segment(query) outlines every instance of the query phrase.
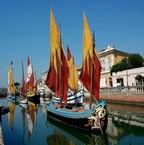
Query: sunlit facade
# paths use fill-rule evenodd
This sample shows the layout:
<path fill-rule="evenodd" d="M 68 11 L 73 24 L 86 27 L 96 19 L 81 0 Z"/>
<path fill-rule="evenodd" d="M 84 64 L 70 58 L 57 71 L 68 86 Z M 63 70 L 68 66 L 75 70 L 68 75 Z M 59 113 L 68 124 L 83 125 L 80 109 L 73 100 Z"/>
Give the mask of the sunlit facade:
<path fill-rule="evenodd" d="M 101 66 L 102 67 L 101 74 L 100 86 L 101 88 L 104 87 L 109 87 L 113 86 L 112 80 L 111 77 L 110 71 L 113 65 L 118 63 L 119 62 L 124 58 L 128 57 L 129 53 L 120 51 L 116 49 L 115 48 L 112 44 L 111 47 L 109 44 L 107 47 L 97 54 L 99 54 L 99 55 Z"/>

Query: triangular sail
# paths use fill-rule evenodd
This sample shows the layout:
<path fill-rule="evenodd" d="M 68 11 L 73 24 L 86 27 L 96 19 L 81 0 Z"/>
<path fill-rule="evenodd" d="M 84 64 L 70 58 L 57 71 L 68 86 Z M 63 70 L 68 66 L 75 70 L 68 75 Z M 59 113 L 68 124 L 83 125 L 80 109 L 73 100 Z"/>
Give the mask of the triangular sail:
<path fill-rule="evenodd" d="M 91 34 L 87 20 L 85 14 L 84 15 L 84 24 L 83 41 L 83 61 L 81 74 L 79 78 L 88 91 L 89 91 L 94 98 L 94 99 L 98 101 L 99 99 L 99 93 L 100 75 L 101 67 L 98 56 L 95 45 L 94 39 Z"/>
<path fill-rule="evenodd" d="M 46 81 L 46 85 L 59 97 L 62 99 L 60 100 L 66 102 L 67 100 L 67 95 L 68 83 L 67 85 L 68 77 L 68 67 L 67 62 L 62 45 L 61 41 L 61 37 L 55 21 L 54 15 L 53 14 L 51 9 L 50 16 L 50 66 L 47 77 Z M 53 77 L 53 81 L 52 79 Z M 52 81 L 54 82 L 51 82 Z"/>
<path fill-rule="evenodd" d="M 32 65 L 30 61 L 30 59 L 28 56 L 28 62 L 27 75 L 27 90 L 31 92 L 35 91 L 37 90 L 33 90 L 36 88 L 36 83 L 35 76 L 33 70 Z"/>
<path fill-rule="evenodd" d="M 58 52 L 57 48 L 59 47 L 59 33 L 55 20 L 52 10 L 50 12 L 50 65 L 47 76 L 46 81 L 47 82 L 45 82 L 49 89 L 50 89 L 54 92 L 56 91 L 56 87 L 55 87 L 57 83 L 57 69 L 56 54 L 57 50 Z"/>
<path fill-rule="evenodd" d="M 60 34 L 58 29 L 56 23 L 52 10 L 50 12 L 50 49 L 51 47 L 50 52 L 50 63 L 53 63 L 54 64 L 54 68 L 57 69 L 56 64 L 56 50 L 60 59 L 60 48 L 59 50 L 60 44 Z"/>
<path fill-rule="evenodd" d="M 71 54 L 69 47 L 67 45 L 67 56 L 69 71 L 68 84 L 70 89 L 74 91 L 77 91 L 78 89 L 78 76 L 76 68 L 74 63 L 74 59 Z"/>
<path fill-rule="evenodd" d="M 62 95 L 62 100 L 65 102 L 67 102 L 67 97 L 68 83 L 68 74 L 69 70 L 68 72 L 68 66 L 67 62 L 66 57 L 62 48 L 61 46 L 61 74 L 62 88 L 61 87 L 62 91 L 61 89 Z"/>
<path fill-rule="evenodd" d="M 12 66 L 13 62 L 12 61 L 8 70 L 8 78 L 9 90 L 8 89 L 9 93 L 16 95 L 15 94 L 15 88 L 14 84 L 13 71 Z"/>

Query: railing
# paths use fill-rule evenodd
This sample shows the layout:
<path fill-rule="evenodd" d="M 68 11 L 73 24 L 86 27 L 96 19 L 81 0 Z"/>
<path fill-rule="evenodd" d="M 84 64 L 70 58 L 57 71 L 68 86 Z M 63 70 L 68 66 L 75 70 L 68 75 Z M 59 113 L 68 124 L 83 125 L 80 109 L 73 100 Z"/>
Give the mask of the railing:
<path fill-rule="evenodd" d="M 100 88 L 100 94 L 103 95 L 107 95 L 108 96 L 112 94 L 115 95 L 115 94 L 124 95 L 144 95 L 144 86 L 129 86 L 127 87 L 123 86 L 120 86 L 116 87 L 112 87 Z"/>

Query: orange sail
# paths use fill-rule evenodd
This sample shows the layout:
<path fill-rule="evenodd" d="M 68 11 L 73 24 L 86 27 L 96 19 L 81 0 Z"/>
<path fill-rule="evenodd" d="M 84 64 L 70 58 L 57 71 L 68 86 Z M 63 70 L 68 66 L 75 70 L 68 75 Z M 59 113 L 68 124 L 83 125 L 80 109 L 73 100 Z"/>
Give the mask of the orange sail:
<path fill-rule="evenodd" d="M 67 61 L 65 56 L 64 51 L 61 40 L 61 37 L 56 24 L 52 11 L 51 9 L 50 16 L 50 66 L 47 77 L 46 81 L 46 85 L 54 92 L 56 96 L 57 96 L 62 99 L 60 100 L 66 103 L 67 102 L 67 98 L 68 80 L 68 68 Z"/>
<path fill-rule="evenodd" d="M 61 74 L 62 88 L 61 87 L 62 91 L 61 89 L 62 93 L 62 100 L 65 102 L 67 102 L 67 97 L 68 83 L 68 66 L 66 58 L 63 50 L 61 46 Z"/>
<path fill-rule="evenodd" d="M 84 24 L 83 41 L 83 59 L 82 70 L 79 78 L 85 87 L 91 94 L 94 98 L 94 99 L 98 101 L 99 99 L 100 80 L 101 65 L 100 64 L 98 56 L 95 45 L 94 38 L 95 37 L 92 37 L 87 20 L 85 14 L 84 16 Z"/>
<path fill-rule="evenodd" d="M 68 84 L 70 89 L 74 91 L 77 91 L 78 89 L 78 76 L 76 68 L 74 63 L 74 59 L 71 54 L 69 47 L 67 47 L 67 55 L 68 65 L 69 71 Z"/>
<path fill-rule="evenodd" d="M 9 86 L 9 90 L 8 90 L 10 94 L 14 94 L 15 96 L 15 88 L 13 75 L 13 71 L 12 66 L 13 62 L 12 61 L 8 70 L 8 80 Z"/>
<path fill-rule="evenodd" d="M 47 82 L 45 82 L 49 89 L 50 89 L 54 92 L 56 92 L 57 86 L 56 88 L 57 82 L 57 69 L 56 54 L 57 50 L 58 52 L 57 48 L 59 47 L 59 41 L 60 43 L 59 37 L 59 33 L 55 20 L 52 10 L 50 12 L 50 65 L 47 76 L 46 81 Z"/>

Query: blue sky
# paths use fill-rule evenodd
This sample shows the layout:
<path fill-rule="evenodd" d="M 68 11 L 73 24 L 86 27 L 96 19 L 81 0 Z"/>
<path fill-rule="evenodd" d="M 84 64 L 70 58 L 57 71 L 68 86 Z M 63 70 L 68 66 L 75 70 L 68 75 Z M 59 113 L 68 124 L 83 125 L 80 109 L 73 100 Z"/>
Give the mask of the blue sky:
<path fill-rule="evenodd" d="M 67 44 L 68 45 L 75 60 L 76 65 L 79 66 L 81 65 L 82 56 L 83 18 L 83 11 L 85 12 L 91 31 L 95 31 L 95 36 L 96 46 L 99 53 L 103 49 L 108 45 L 114 45 L 117 49 L 122 51 L 134 53 L 138 53 L 144 57 L 144 0 L 70 0 L 72 1 L 66 0 L 0 0 L 0 87 L 7 87 L 7 72 L 11 61 L 13 60 L 13 66 L 14 80 L 20 82 L 21 82 L 21 77 L 22 71 L 21 66 L 22 60 L 24 61 L 25 77 L 27 70 L 27 57 L 29 56 L 34 69 L 38 79 L 40 76 L 40 74 L 48 70 L 49 63 L 50 43 L 49 45 L 50 35 L 50 9 L 52 9 L 54 14 L 57 25 L 61 24 L 62 41 L 66 51 Z"/>

